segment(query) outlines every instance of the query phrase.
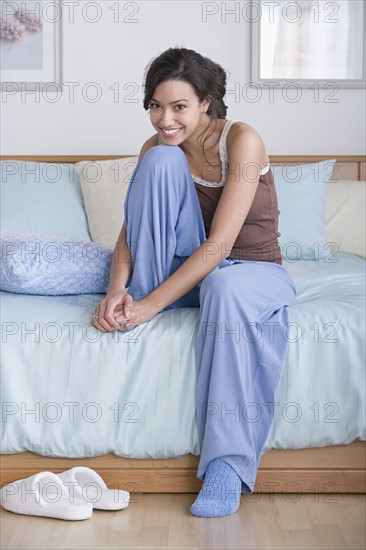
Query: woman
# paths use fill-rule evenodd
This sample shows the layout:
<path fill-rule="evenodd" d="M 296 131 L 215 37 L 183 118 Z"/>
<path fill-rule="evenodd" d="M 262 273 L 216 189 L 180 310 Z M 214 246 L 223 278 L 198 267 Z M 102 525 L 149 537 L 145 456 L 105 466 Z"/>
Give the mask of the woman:
<path fill-rule="evenodd" d="M 196 415 L 201 451 L 197 477 L 205 481 L 191 509 L 192 514 L 204 517 L 217 517 L 231 514 L 239 508 L 241 493 L 252 493 L 262 450 L 269 432 L 276 392 L 286 359 L 287 343 L 282 331 L 288 320 L 287 307 L 295 301 L 295 287 L 282 262 L 278 240 L 278 208 L 273 178 L 264 144 L 256 130 L 244 122 L 227 120 L 224 102 L 226 75 L 222 67 L 192 50 L 184 48 L 170 48 L 151 62 L 145 77 L 144 104 L 156 133 L 143 144 L 124 202 L 125 220 L 116 246 L 107 295 L 98 306 L 92 323 L 102 332 L 133 329 L 138 324 L 146 323 L 161 311 L 177 307 L 200 307 L 200 324 L 195 350 L 197 376 L 196 393 Z"/>

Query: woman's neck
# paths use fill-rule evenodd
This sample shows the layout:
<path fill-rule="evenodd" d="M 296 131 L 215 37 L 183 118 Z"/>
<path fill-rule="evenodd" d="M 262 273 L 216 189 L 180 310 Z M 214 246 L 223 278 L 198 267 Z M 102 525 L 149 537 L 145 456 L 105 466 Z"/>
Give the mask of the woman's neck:
<path fill-rule="evenodd" d="M 208 129 L 209 116 L 207 119 L 202 126 L 198 128 L 194 135 L 183 142 L 179 145 L 187 157 L 194 159 L 201 158 L 203 155 L 203 148 L 202 144 L 206 138 L 204 146 L 205 148 L 205 152 L 209 154 L 210 152 L 215 153 L 223 128 L 227 120 L 225 119 L 215 119 Z M 199 141 L 196 140 L 199 136 Z"/>

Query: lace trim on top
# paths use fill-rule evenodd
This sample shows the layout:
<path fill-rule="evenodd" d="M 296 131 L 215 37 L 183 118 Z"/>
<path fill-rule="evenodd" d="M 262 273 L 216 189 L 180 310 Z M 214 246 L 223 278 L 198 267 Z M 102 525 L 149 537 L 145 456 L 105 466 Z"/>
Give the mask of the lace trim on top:
<path fill-rule="evenodd" d="M 222 174 L 222 178 L 220 182 L 209 182 L 199 177 L 192 174 L 193 181 L 199 184 L 209 187 L 223 187 L 226 179 L 228 162 L 227 155 L 226 140 L 227 134 L 232 124 L 238 121 L 235 120 L 227 120 L 224 126 L 219 142 L 219 152 L 221 163 Z M 265 175 L 269 171 L 270 165 L 270 164 L 261 171 L 261 175 Z"/>

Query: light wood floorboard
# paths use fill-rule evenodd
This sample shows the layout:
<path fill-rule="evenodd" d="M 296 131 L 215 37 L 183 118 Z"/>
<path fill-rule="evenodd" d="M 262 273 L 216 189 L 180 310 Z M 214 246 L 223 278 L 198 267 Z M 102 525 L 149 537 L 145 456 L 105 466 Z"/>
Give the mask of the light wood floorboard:
<path fill-rule="evenodd" d="M 235 514 L 221 518 L 199 518 L 190 514 L 189 508 L 196 498 L 196 494 L 146 494 L 139 493 L 132 495 L 129 507 L 117 512 L 93 511 L 93 517 L 86 521 L 73 522 L 13 514 L 3 509 L 0 510 L 1 550 L 42 549 L 105 549 L 152 550 L 169 549 L 181 550 L 268 549 L 333 549 L 366 549 L 365 510 L 366 496 L 353 494 L 321 495 L 309 494 L 298 495 L 264 494 L 242 495 L 241 506 Z"/>

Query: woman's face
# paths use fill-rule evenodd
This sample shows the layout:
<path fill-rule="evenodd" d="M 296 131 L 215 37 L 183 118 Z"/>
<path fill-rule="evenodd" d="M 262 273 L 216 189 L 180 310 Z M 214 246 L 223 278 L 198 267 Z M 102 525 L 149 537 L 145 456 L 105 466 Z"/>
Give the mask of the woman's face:
<path fill-rule="evenodd" d="M 182 143 L 195 134 L 197 130 L 202 131 L 202 123 L 206 124 L 208 120 L 208 116 L 205 112 L 208 108 L 210 102 L 206 101 L 200 102 L 194 90 L 190 84 L 186 82 L 174 80 L 169 80 L 161 83 L 155 88 L 154 92 L 149 104 L 150 112 L 150 119 L 153 126 L 160 136 L 163 143 L 177 145 Z"/>

